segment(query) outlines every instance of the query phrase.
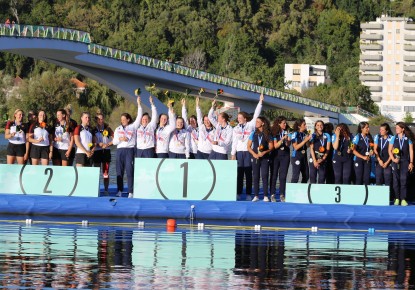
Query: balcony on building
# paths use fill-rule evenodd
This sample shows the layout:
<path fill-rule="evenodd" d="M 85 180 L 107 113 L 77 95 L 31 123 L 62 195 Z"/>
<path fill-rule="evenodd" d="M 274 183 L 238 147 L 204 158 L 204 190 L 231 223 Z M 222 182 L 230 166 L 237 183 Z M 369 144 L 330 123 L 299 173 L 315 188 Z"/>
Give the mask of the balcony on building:
<path fill-rule="evenodd" d="M 415 55 L 404 55 L 403 59 L 405 60 L 403 61 L 414 62 L 415 60 Z"/>
<path fill-rule="evenodd" d="M 372 95 L 371 98 L 374 102 L 381 102 L 382 100 L 382 96 L 376 96 Z"/>
<path fill-rule="evenodd" d="M 405 75 L 403 77 L 403 81 L 408 82 L 415 82 L 415 76 Z"/>
<path fill-rule="evenodd" d="M 361 54 L 360 56 L 360 60 L 378 61 L 382 61 L 383 60 L 383 56 L 380 54 L 367 55 Z"/>
<path fill-rule="evenodd" d="M 382 76 L 380 75 L 360 75 L 359 78 L 359 80 L 364 81 L 382 81 Z"/>
<path fill-rule="evenodd" d="M 384 68 L 380 65 L 360 65 L 359 68 L 360 70 L 365 71 L 382 71 L 383 69 Z"/>
<path fill-rule="evenodd" d="M 415 93 L 415 85 L 414 87 L 404 86 L 403 89 L 404 92 L 409 93 Z"/>
<path fill-rule="evenodd" d="M 362 33 L 360 36 L 361 39 L 366 40 L 383 40 L 383 35 L 379 34 L 374 34 L 374 33 L 372 34 Z"/>
<path fill-rule="evenodd" d="M 361 23 L 360 27 L 361 27 L 362 31 L 364 29 L 383 29 L 383 24 L 381 23 Z"/>
<path fill-rule="evenodd" d="M 413 22 L 408 22 L 404 24 L 404 29 L 409 30 L 415 30 L 415 23 Z"/>
<path fill-rule="evenodd" d="M 415 41 L 415 34 L 405 34 L 404 36 L 404 40 L 409 41 Z"/>
<path fill-rule="evenodd" d="M 365 51 L 368 50 L 382 50 L 383 48 L 384 47 L 380 44 L 372 43 L 374 44 L 361 44 L 360 46 L 361 50 Z M 415 48 L 414 49 L 415 51 Z"/>
<path fill-rule="evenodd" d="M 407 67 L 405 64 L 403 70 L 407 72 L 415 72 L 415 65 L 408 65 Z"/>
<path fill-rule="evenodd" d="M 369 86 L 370 93 L 371 92 L 382 92 L 382 86 Z"/>
<path fill-rule="evenodd" d="M 404 50 L 407 51 L 415 51 L 415 45 L 407 44 L 404 45 Z"/>

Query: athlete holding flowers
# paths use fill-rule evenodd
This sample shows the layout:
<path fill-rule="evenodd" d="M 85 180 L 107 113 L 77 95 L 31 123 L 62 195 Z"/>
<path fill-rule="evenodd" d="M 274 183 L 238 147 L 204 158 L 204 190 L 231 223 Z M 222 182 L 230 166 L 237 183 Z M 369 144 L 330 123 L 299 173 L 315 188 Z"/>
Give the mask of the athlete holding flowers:
<path fill-rule="evenodd" d="M 310 141 L 310 158 L 309 162 L 310 174 L 310 183 L 317 183 L 317 173 L 318 175 L 318 184 L 325 184 L 326 174 L 326 160 L 331 146 L 331 142 L 330 135 L 326 133 L 323 133 L 324 126 L 324 122 L 320 120 L 316 121 L 314 126 L 315 130 Z"/>
<path fill-rule="evenodd" d="M 59 109 L 56 114 L 56 122 L 52 132 L 53 140 L 53 152 L 52 157 L 53 165 L 66 166 L 71 165 L 75 156 L 75 151 L 73 147 L 74 144 L 73 129 L 70 125 L 70 122 L 66 112 L 64 109 Z"/>
<path fill-rule="evenodd" d="M 414 165 L 413 166 L 414 157 L 413 144 L 414 140 L 414 136 L 412 132 L 404 122 L 398 122 L 395 127 L 396 135 L 392 137 L 389 143 L 389 155 L 392 161 L 393 186 L 395 197 L 394 205 L 408 206 L 406 199 L 407 193 L 407 183 L 408 173 L 413 171 Z"/>
<path fill-rule="evenodd" d="M 207 115 L 202 116 L 202 113 L 199 104 L 200 99 L 196 96 L 196 109 L 197 119 L 199 130 L 199 134 L 198 149 L 196 159 L 208 159 L 210 154 L 212 151 L 212 143 L 214 139 L 215 133 L 215 129 L 209 120 Z"/>
<path fill-rule="evenodd" d="M 26 140 L 26 134 L 28 129 L 26 125 L 22 122 L 23 118 L 23 111 L 17 108 L 14 113 L 14 121 L 8 121 L 6 125 L 5 132 L 5 138 L 9 140 L 7 151 L 7 164 L 14 164 L 16 159 L 18 164 L 23 164 L 28 159 L 29 149 L 29 144 Z"/>
<path fill-rule="evenodd" d="M 136 158 L 155 158 L 155 132 L 157 125 L 158 116 L 157 115 L 157 110 L 154 104 L 152 96 L 150 96 L 149 101 L 151 105 L 152 114 L 151 119 L 148 113 L 144 113 L 143 115 L 142 111 L 141 102 L 138 103 L 138 114 L 142 116 L 141 118 L 141 122 L 137 129 L 137 134 L 136 132 L 137 140 L 136 145 L 137 149 Z"/>
<path fill-rule="evenodd" d="M 76 127 L 74 131 L 74 138 L 77 149 L 75 156 L 75 162 L 77 167 L 90 166 L 92 165 L 92 157 L 94 153 L 96 140 L 95 139 L 90 128 L 90 114 L 84 111 L 81 115 L 81 124 Z"/>
<path fill-rule="evenodd" d="M 111 152 L 110 148 L 114 135 L 113 130 L 105 122 L 103 113 L 98 112 L 95 117 L 96 125 L 92 132 L 95 139 L 96 144 L 93 156 L 94 166 L 102 168 L 103 177 L 104 185 L 104 194 L 108 196 L 109 176 L 109 168 L 111 160 Z"/>
<path fill-rule="evenodd" d="M 52 139 L 49 126 L 47 124 L 47 118 L 46 114 L 44 110 L 39 110 L 38 115 L 37 122 L 32 124 L 29 130 L 28 137 L 28 141 L 32 144 L 30 152 L 30 156 L 32 160 L 32 165 L 38 165 L 40 160 L 42 165 L 48 165 L 50 159 L 52 159 L 53 150 Z"/>

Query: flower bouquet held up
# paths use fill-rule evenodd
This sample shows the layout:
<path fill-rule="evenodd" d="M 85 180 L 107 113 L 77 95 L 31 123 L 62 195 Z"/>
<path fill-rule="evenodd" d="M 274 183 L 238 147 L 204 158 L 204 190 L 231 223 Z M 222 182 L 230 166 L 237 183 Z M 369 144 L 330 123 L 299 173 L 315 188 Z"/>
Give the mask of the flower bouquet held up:
<path fill-rule="evenodd" d="M 400 157 L 401 153 L 400 150 L 398 148 L 394 148 L 392 152 L 394 157 L 394 158 L 399 160 L 398 163 L 396 163 L 398 171 L 400 168 L 400 161 L 401 155 Z"/>

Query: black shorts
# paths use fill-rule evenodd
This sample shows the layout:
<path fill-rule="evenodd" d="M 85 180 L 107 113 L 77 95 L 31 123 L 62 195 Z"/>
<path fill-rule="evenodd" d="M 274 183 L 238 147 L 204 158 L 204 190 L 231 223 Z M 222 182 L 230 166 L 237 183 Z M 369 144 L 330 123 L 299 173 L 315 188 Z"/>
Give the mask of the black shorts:
<path fill-rule="evenodd" d="M 69 158 L 65 155 L 67 151 L 67 149 L 58 149 L 54 147 L 53 150 L 53 155 L 52 159 L 55 160 L 59 160 L 66 161 L 73 160 L 75 157 L 75 149 L 72 149 L 70 154 Z"/>
<path fill-rule="evenodd" d="M 80 164 L 84 166 L 91 166 L 92 159 L 87 157 L 88 156 L 84 153 L 76 153 L 75 156 L 75 162 L 76 164 Z"/>
<path fill-rule="evenodd" d="M 49 146 L 41 146 L 33 145 L 33 143 L 30 149 L 30 158 L 37 159 L 49 159 L 49 153 L 50 151 Z"/>
<path fill-rule="evenodd" d="M 93 158 L 93 160 L 95 164 L 100 163 L 110 163 L 111 161 L 111 150 L 109 149 L 104 149 L 102 150 L 94 151 Z"/>
<path fill-rule="evenodd" d="M 18 144 L 10 143 L 9 141 L 7 149 L 7 155 L 10 156 L 22 157 L 25 155 L 26 151 L 26 144 Z"/>

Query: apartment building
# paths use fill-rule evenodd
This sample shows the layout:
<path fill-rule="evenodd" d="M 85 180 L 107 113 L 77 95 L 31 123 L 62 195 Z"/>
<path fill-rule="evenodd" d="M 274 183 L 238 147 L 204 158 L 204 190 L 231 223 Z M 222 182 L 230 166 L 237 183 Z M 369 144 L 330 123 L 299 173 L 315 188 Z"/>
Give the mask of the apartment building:
<path fill-rule="evenodd" d="M 400 17 L 391 17 L 383 15 L 372 22 L 361 23 L 360 47 L 361 51 L 359 68 L 360 72 L 359 78 L 363 84 L 369 87 L 373 101 L 379 106 L 381 113 L 391 118 L 396 121 L 402 120 L 406 112 L 410 112 L 415 117 L 415 23 L 411 19 Z"/>
<path fill-rule="evenodd" d="M 312 87 L 316 86 L 320 84 L 328 83 L 329 79 L 327 66 L 323 65 L 297 64 L 285 64 L 285 89 L 293 89 L 301 93 L 305 90 Z"/>

